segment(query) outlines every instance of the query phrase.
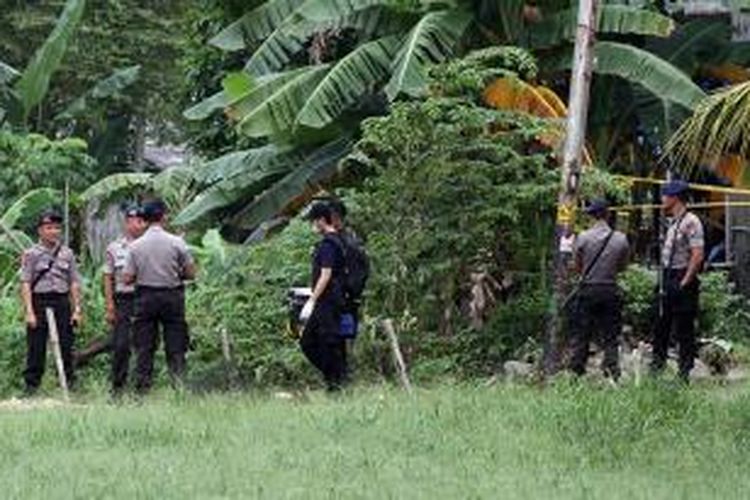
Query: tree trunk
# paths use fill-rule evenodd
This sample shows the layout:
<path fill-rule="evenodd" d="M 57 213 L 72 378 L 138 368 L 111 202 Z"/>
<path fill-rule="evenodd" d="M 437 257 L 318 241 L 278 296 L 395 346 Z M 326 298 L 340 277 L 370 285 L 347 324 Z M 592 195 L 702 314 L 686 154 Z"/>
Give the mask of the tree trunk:
<path fill-rule="evenodd" d="M 581 0 L 579 4 L 578 18 L 565 138 L 563 153 L 555 235 L 554 307 L 549 316 L 546 327 L 543 366 L 545 375 L 553 374 L 559 369 L 562 347 L 562 319 L 564 312 L 561 308 L 569 287 L 569 268 L 572 251 L 573 228 L 578 199 L 581 161 L 584 146 L 592 69 L 597 0 Z"/>

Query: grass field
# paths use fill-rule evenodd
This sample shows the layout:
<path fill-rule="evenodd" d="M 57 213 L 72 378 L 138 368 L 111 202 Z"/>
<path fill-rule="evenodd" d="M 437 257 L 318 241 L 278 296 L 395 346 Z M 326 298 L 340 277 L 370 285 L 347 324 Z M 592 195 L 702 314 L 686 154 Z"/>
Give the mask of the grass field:
<path fill-rule="evenodd" d="M 608 389 L 565 383 L 543 389 L 518 386 L 479 387 L 445 386 L 419 391 L 413 398 L 385 387 L 363 388 L 333 399 L 317 392 L 289 401 L 261 395 L 190 396 L 162 393 L 144 402 L 114 406 L 103 401 L 62 408 L 0 411 L 0 495 L 4 498 L 401 498 L 708 499 L 748 498 L 750 494 L 750 387 L 683 389 L 668 385 Z"/>

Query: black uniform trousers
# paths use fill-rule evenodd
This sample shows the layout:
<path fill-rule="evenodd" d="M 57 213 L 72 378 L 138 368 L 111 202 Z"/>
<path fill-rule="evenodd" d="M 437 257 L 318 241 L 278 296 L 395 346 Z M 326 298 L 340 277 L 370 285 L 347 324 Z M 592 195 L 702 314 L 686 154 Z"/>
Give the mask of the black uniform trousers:
<path fill-rule="evenodd" d="M 45 368 L 47 343 L 49 335 L 49 329 L 47 321 L 46 309 L 51 308 L 54 312 L 65 373 L 69 386 L 73 385 L 75 381 L 73 358 L 74 330 L 71 324 L 71 306 L 68 293 L 33 293 L 32 298 L 33 309 L 37 320 L 36 328 L 27 328 L 27 353 L 26 368 L 24 372 L 24 377 L 27 390 L 34 391 L 39 387 Z"/>
<path fill-rule="evenodd" d="M 667 359 L 670 340 L 674 340 L 679 346 L 679 372 L 681 377 L 687 378 L 694 365 L 694 359 L 696 355 L 696 341 L 695 324 L 699 308 L 699 296 L 700 284 L 698 279 L 694 279 L 692 283 L 683 289 L 679 285 L 685 274 L 686 270 L 666 270 L 663 275 L 663 294 L 657 294 L 657 318 L 654 329 L 653 354 L 652 370 L 657 372 L 663 370 Z"/>
<path fill-rule="evenodd" d="M 116 319 L 112 334 L 111 347 L 112 345 L 112 361 L 111 372 L 112 386 L 114 391 L 119 391 L 123 389 L 127 383 L 133 338 L 134 315 L 135 309 L 135 293 L 117 293 L 115 296 L 115 303 Z"/>
<path fill-rule="evenodd" d="M 163 333 L 167 365 L 174 384 L 180 381 L 186 366 L 185 356 L 188 345 L 188 331 L 185 316 L 185 297 L 183 288 L 163 288 L 137 287 L 136 292 L 134 329 L 134 345 L 137 357 L 135 372 L 135 388 L 140 392 L 147 392 L 152 385 L 154 357 L 158 345 L 160 325 Z"/>
<path fill-rule="evenodd" d="M 345 343 L 340 334 L 340 311 L 334 306 L 327 304 L 320 304 L 315 309 L 304 329 L 300 342 L 302 351 L 308 359 L 322 374 L 329 390 L 335 390 L 340 388 L 346 376 L 347 370 Z"/>
<path fill-rule="evenodd" d="M 599 343 L 604 352 L 602 368 L 605 375 L 616 379 L 620 376 L 618 346 L 618 340 L 622 326 L 622 303 L 620 291 L 615 284 L 607 285 L 583 284 L 572 304 L 571 339 L 572 355 L 570 363 L 570 370 L 581 376 L 585 373 L 589 352 L 589 348 L 592 338 L 598 338 Z"/>

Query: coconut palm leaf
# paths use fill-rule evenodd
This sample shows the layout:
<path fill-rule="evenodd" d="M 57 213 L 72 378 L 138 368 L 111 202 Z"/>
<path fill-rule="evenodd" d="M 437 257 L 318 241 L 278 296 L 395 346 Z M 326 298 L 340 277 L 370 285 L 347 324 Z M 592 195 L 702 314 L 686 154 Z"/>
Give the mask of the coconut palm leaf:
<path fill-rule="evenodd" d="M 385 88 L 386 95 L 392 100 L 402 93 L 415 95 L 422 91 L 426 82 L 426 67 L 431 64 L 439 62 L 450 56 L 471 20 L 471 16 L 468 12 L 456 9 L 439 11 L 427 13 L 420 19 L 407 36 L 394 64 L 392 77 Z"/>
<path fill-rule="evenodd" d="M 675 27 L 674 21 L 670 18 L 653 11 L 622 5 L 602 5 L 598 10 L 597 33 L 634 34 L 661 37 L 669 37 Z M 542 22 L 532 27 L 529 31 L 529 44 L 535 48 L 541 48 L 552 47 L 575 38 L 577 21 L 577 9 L 567 9 L 545 17 Z"/>
<path fill-rule="evenodd" d="M 733 86 L 707 97 L 697 105 L 692 116 L 686 120 L 670 140 L 667 146 L 667 151 L 673 158 L 676 164 L 687 168 L 706 163 L 710 164 L 722 156 L 728 154 L 738 154 L 746 159 L 750 153 L 750 81 Z"/>
<path fill-rule="evenodd" d="M 352 143 L 351 138 L 345 137 L 336 140 L 323 146 L 302 159 L 299 163 L 289 165 L 289 173 L 253 199 L 249 204 L 230 219 L 230 223 L 236 226 L 247 228 L 253 228 L 284 210 L 291 202 L 308 188 L 326 180 L 335 174 L 338 169 L 338 162 L 350 151 Z"/>
<path fill-rule="evenodd" d="M 390 36 L 366 43 L 361 45 L 339 61 L 325 76 L 309 97 L 297 117 L 298 124 L 315 128 L 321 128 L 331 123 L 346 109 L 359 101 L 362 96 L 373 91 L 376 85 L 385 80 L 390 75 L 390 67 L 399 45 L 399 36 Z"/>
<path fill-rule="evenodd" d="M 24 120 L 32 108 L 41 102 L 47 92 L 52 74 L 57 70 L 67 49 L 68 44 L 77 28 L 82 16 L 85 5 L 85 0 L 68 0 L 53 30 L 44 43 L 35 53 L 32 59 L 23 72 L 15 87 L 23 106 Z"/>
<path fill-rule="evenodd" d="M 242 133 L 252 137 L 262 137 L 289 132 L 294 128 L 297 115 L 304 106 L 309 96 L 317 86 L 331 67 L 327 64 L 322 65 L 310 66 L 283 84 L 258 106 L 244 116 L 239 124 L 239 128 Z"/>
<path fill-rule="evenodd" d="M 262 41 L 268 37 L 292 15 L 304 0 L 272 0 L 265 2 L 225 28 L 208 42 L 214 46 L 226 51 L 235 51 L 245 49 L 248 43 Z"/>

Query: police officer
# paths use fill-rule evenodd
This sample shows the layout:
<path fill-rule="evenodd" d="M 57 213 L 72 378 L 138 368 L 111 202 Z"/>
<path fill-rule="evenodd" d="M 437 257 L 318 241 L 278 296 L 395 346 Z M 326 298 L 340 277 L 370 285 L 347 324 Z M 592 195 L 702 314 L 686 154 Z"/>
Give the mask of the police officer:
<path fill-rule="evenodd" d="M 70 386 L 75 383 L 73 360 L 74 328 L 81 320 L 80 279 L 73 251 L 60 242 L 63 218 L 57 211 L 47 210 L 41 214 L 37 224 L 39 242 L 25 251 L 22 256 L 21 275 L 21 288 L 26 317 L 27 333 L 27 358 L 24 376 L 27 394 L 31 395 L 38 389 L 45 367 L 47 342 L 49 331 L 46 313 L 46 308 L 51 308 L 54 313 L 60 344 L 65 374 Z"/>
<path fill-rule="evenodd" d="M 106 309 L 106 318 L 112 329 L 111 343 L 112 347 L 112 359 L 111 374 L 112 390 L 114 394 L 119 394 L 124 388 L 127 381 L 132 339 L 132 333 L 135 299 L 135 287 L 131 284 L 126 284 L 123 273 L 130 246 L 145 231 L 145 223 L 142 208 L 134 204 L 125 208 L 124 231 L 122 236 L 108 245 L 106 250 L 104 272 L 104 286 Z"/>
<path fill-rule="evenodd" d="M 666 363 L 671 333 L 674 332 L 676 342 L 679 344 L 679 375 L 686 382 L 694 364 L 696 352 L 695 323 L 698 311 L 699 295 L 699 285 L 698 274 L 703 265 L 704 253 L 704 228 L 699 218 L 687 210 L 686 203 L 689 186 L 685 181 L 677 180 L 666 183 L 662 189 L 662 199 L 663 209 L 669 221 L 661 256 L 662 272 L 662 284 L 658 299 L 659 316 L 655 326 L 652 369 L 655 373 L 662 371 Z"/>
<path fill-rule="evenodd" d="M 629 248 L 627 237 L 622 233 L 611 228 L 607 221 L 609 211 L 607 203 L 602 200 L 595 200 L 585 209 L 586 213 L 595 219 L 594 225 L 579 235 L 575 245 L 575 260 L 577 271 L 582 275 L 577 295 L 574 299 L 571 370 L 578 375 L 584 375 L 589 352 L 589 344 L 593 333 L 598 333 L 604 354 L 602 365 L 604 375 L 614 380 L 618 379 L 620 375 L 618 349 L 618 340 L 621 329 L 621 295 L 617 285 L 617 275 L 626 268 L 629 256 Z"/>
<path fill-rule="evenodd" d="M 301 321 L 306 323 L 300 342 L 302 351 L 311 363 L 322 373 L 329 391 L 335 391 L 340 389 L 347 372 L 343 338 L 340 333 L 341 311 L 344 301 L 342 285 L 344 258 L 340 243 L 335 240 L 337 232 L 333 224 L 333 211 L 328 203 L 318 202 L 311 207 L 308 217 L 316 231 L 321 235 L 321 239 L 316 246 L 312 261 L 312 295 L 303 308 L 300 317 Z"/>
<path fill-rule="evenodd" d="M 131 244 L 124 268 L 124 283 L 135 285 L 136 294 L 135 299 L 134 344 L 137 357 L 135 372 L 137 392 L 144 393 L 150 389 L 152 382 L 154 355 L 158 344 L 159 324 L 162 327 L 168 368 L 174 384 L 180 381 L 185 369 L 185 356 L 188 345 L 188 332 L 185 317 L 185 298 L 183 281 L 194 279 L 196 270 L 193 259 L 187 246 L 183 239 L 166 231 L 164 227 L 167 206 L 160 200 L 155 200 L 144 204 L 144 214 L 148 227 L 144 234 Z"/>

